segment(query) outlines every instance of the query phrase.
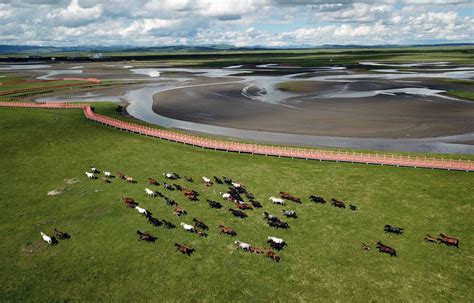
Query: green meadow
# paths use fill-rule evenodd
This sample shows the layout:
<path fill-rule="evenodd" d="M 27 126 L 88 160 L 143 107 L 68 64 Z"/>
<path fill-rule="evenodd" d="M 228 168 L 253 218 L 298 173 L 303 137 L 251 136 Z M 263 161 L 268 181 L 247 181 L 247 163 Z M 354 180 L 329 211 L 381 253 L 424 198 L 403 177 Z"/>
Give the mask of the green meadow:
<path fill-rule="evenodd" d="M 473 173 L 285 159 L 206 150 L 123 132 L 86 120 L 80 110 L 47 110 L 0 108 L 0 187 L 2 208 L 0 236 L 0 301 L 219 301 L 287 301 L 400 302 L 415 301 L 472 302 L 474 283 Z M 200 202 L 188 202 L 181 192 L 157 189 L 176 200 L 189 214 L 177 219 L 163 199 L 147 197 L 144 190 L 148 176 L 163 180 L 162 172 L 174 172 L 194 177 L 195 183 L 188 183 L 182 179 L 175 182 L 200 192 Z M 227 190 L 223 185 L 203 186 L 201 176 L 228 176 L 244 184 L 263 205 L 263 209 L 250 210 L 246 219 L 235 218 L 226 210 L 233 205 L 220 198 L 219 192 Z M 267 236 L 282 237 L 289 245 L 279 253 L 281 261 L 277 263 L 261 255 L 250 254 L 236 249 L 235 239 L 265 248 Z M 174 222 L 179 227 L 173 230 L 151 226 L 136 210 L 126 208 L 119 199 L 124 196 L 133 197 L 156 217 Z M 115 178 L 111 184 L 87 179 L 84 172 L 92 165 L 115 173 L 120 170 L 139 181 L 131 185 Z M 359 207 L 356 212 L 331 206 L 311 203 L 308 198 L 311 194 L 344 200 Z M 188 233 L 179 226 L 180 222 L 192 223 L 193 217 L 202 220 L 210 227 L 207 239 Z M 424 236 L 442 232 L 460 239 L 460 248 L 425 242 Z M 284 207 L 271 204 L 268 198 L 280 191 L 287 191 L 303 199 L 302 205 L 289 202 Z M 72 237 L 54 246 L 47 245 L 40 236 L 41 231 L 51 235 L 54 228 L 69 232 Z M 271 229 L 263 219 L 263 210 L 277 215 L 291 225 L 289 230 Z M 137 241 L 136 230 L 148 231 L 159 238 L 154 244 Z M 380 253 L 374 248 L 377 241 L 396 248 L 397 258 Z M 186 243 L 197 251 L 189 257 L 175 252 L 175 242 Z M 385 223 L 402 227 L 406 230 L 402 236 L 383 233 Z M 234 228 L 238 235 L 233 238 L 218 234 L 219 223 Z M 296 210 L 298 219 L 285 219 L 281 213 L 282 209 Z M 217 200 L 225 206 L 220 210 L 210 209 L 205 199 Z M 48 191 L 62 188 L 63 194 L 48 197 Z M 97 109 L 103 112 L 114 111 L 110 105 Z M 361 248 L 363 242 L 373 249 L 367 252 Z"/>

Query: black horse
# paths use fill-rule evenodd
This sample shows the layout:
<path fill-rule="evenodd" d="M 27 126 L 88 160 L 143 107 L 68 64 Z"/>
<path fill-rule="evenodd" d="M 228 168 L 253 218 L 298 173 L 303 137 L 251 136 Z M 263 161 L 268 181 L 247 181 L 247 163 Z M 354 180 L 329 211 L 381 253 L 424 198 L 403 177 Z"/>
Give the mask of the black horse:
<path fill-rule="evenodd" d="M 246 215 L 244 212 L 230 208 L 229 211 L 236 217 L 242 218 L 242 219 L 247 217 L 247 213 Z"/>
<path fill-rule="evenodd" d="M 326 202 L 326 200 L 322 197 L 311 195 L 310 198 L 311 201 L 315 203 L 325 204 Z"/>
<path fill-rule="evenodd" d="M 393 226 L 386 224 L 384 227 L 384 231 L 390 233 L 398 234 L 399 235 L 403 234 L 404 230 L 403 228 Z"/>

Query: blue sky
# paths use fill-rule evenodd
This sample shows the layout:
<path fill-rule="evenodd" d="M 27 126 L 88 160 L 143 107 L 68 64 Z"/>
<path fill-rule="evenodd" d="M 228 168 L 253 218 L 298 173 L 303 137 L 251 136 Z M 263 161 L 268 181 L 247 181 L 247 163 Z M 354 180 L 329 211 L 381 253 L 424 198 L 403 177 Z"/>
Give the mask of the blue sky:
<path fill-rule="evenodd" d="M 135 0 L 131 1 L 109 0 L 94 1 L 88 0 L 0 0 L 0 44 L 53 45 L 122 45 L 153 46 L 183 44 L 190 45 L 202 45 L 226 43 L 241 46 L 259 45 L 284 47 L 289 46 L 335 44 L 414 44 L 474 42 L 474 0 L 332 0 Z"/>

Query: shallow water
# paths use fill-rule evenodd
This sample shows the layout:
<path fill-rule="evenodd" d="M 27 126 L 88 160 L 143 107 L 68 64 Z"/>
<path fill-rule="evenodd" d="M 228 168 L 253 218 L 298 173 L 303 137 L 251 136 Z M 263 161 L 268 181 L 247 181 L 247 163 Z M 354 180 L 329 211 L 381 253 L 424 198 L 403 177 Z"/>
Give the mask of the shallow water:
<path fill-rule="evenodd" d="M 392 63 L 372 62 L 366 61 L 362 61 L 364 62 L 359 62 L 359 64 L 369 66 L 379 66 L 400 67 L 411 67 L 430 66 L 448 66 L 449 62 L 428 62 L 410 63 L 398 64 Z"/>
<path fill-rule="evenodd" d="M 415 72 L 411 73 L 389 73 L 367 74 L 336 75 L 318 76 L 312 77 L 305 80 L 327 81 L 332 82 L 344 82 L 361 80 L 366 79 L 378 79 L 393 80 L 415 78 L 442 78 L 464 80 L 469 80 L 474 78 L 474 70 L 465 70 L 461 71 L 440 72 L 426 73 L 419 73 Z"/>
<path fill-rule="evenodd" d="M 362 98 L 373 97 L 379 95 L 389 95 L 393 96 L 399 94 L 403 94 L 425 96 L 429 96 L 442 98 L 451 100 L 455 100 L 457 102 L 471 102 L 469 101 L 465 101 L 455 98 L 443 95 L 441 94 L 447 92 L 444 90 L 440 90 L 430 89 L 425 87 L 421 88 L 408 87 L 404 88 L 393 89 L 379 90 L 357 91 L 343 90 L 326 94 L 318 95 L 313 97 L 314 99 L 333 98 Z"/>
<path fill-rule="evenodd" d="M 44 80 L 52 80 L 57 79 L 56 77 L 60 75 L 76 75 L 84 73 L 82 72 L 84 71 L 80 69 L 76 69 L 70 70 L 72 69 L 69 69 L 65 70 L 53 70 L 41 71 L 46 73 L 47 74 L 37 77 L 37 79 Z"/>

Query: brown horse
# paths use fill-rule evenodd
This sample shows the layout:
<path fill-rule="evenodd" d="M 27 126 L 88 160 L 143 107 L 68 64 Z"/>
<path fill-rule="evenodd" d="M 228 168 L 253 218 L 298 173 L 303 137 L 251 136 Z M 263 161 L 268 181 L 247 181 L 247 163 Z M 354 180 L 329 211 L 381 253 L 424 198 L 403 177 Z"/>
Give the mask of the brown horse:
<path fill-rule="evenodd" d="M 148 182 L 150 185 L 154 185 L 158 186 L 160 185 L 158 181 L 156 179 L 152 178 L 148 178 Z"/>
<path fill-rule="evenodd" d="M 443 243 L 449 246 L 454 246 L 458 248 L 459 248 L 459 239 L 453 237 L 447 236 L 441 233 L 440 232 L 438 240 L 440 242 L 438 243 Z"/>
<path fill-rule="evenodd" d="M 122 199 L 123 203 L 127 206 L 125 207 L 133 208 L 139 204 L 133 200 L 135 199 L 128 197 L 122 197 Z"/>
<path fill-rule="evenodd" d="M 261 248 L 253 247 L 251 247 L 250 250 L 251 253 L 257 254 L 261 254 L 265 253 L 265 250 Z"/>
<path fill-rule="evenodd" d="M 225 234 L 233 236 L 236 236 L 237 234 L 233 229 L 226 227 L 223 225 L 219 225 L 220 234 Z"/>
<path fill-rule="evenodd" d="M 173 210 L 173 214 L 179 217 L 180 216 L 185 215 L 188 213 L 185 210 L 179 207 L 175 207 Z"/>
<path fill-rule="evenodd" d="M 276 253 L 272 251 L 267 249 L 266 251 L 265 249 L 265 256 L 277 262 L 277 264 L 280 260 L 280 257 Z"/>

